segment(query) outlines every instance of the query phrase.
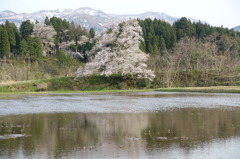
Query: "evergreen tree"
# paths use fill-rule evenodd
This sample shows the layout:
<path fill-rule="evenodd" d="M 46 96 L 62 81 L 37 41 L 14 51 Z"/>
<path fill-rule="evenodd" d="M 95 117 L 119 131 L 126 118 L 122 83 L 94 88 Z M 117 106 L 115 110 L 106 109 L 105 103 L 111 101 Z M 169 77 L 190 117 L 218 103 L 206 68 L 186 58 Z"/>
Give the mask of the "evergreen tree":
<path fill-rule="evenodd" d="M 142 43 L 141 46 L 140 44 L 141 50 L 145 50 L 150 53 L 159 53 L 160 49 L 159 42 L 161 36 L 164 40 L 166 49 L 170 49 L 174 47 L 176 43 L 176 34 L 174 28 L 168 23 L 164 21 L 158 20 L 156 19 L 152 20 L 148 18 L 148 19 L 143 20 L 139 20 L 139 24 L 141 25 L 143 33 L 143 36 L 145 43 L 144 45 Z M 145 46 L 145 49 L 142 47 Z"/>
<path fill-rule="evenodd" d="M 144 41 L 141 41 L 140 46 L 140 50 L 144 52 L 146 52 L 146 45 Z"/>
<path fill-rule="evenodd" d="M 151 32 L 148 32 L 148 34 L 146 40 L 147 48 L 147 52 L 152 53 L 153 53 L 153 45 L 152 47 L 153 36 Z"/>
<path fill-rule="evenodd" d="M 49 25 L 51 25 L 51 23 L 48 17 L 46 16 L 44 23 L 44 24 Z"/>
<path fill-rule="evenodd" d="M 43 50 L 41 41 L 39 37 L 33 37 L 33 38 L 29 36 L 28 36 L 26 40 L 24 39 L 22 40 L 20 45 L 21 47 L 21 53 L 22 57 L 28 58 L 28 59 L 32 58 L 37 60 L 38 59 L 42 56 L 42 54 Z"/>
<path fill-rule="evenodd" d="M 176 37 L 176 33 L 174 29 L 173 28 L 172 26 L 170 33 L 170 35 L 171 45 L 166 47 L 169 49 L 174 48 L 175 47 L 177 38 Z"/>
<path fill-rule="evenodd" d="M 166 46 L 165 41 L 162 35 L 159 40 L 159 45 L 160 51 L 166 51 Z"/>
<path fill-rule="evenodd" d="M 5 23 L 5 27 L 7 31 L 10 44 L 11 52 L 13 50 L 16 45 L 16 41 L 14 31 L 13 33 L 13 29 L 11 23 L 7 20 Z"/>
<path fill-rule="evenodd" d="M 93 28 L 91 28 L 89 32 L 89 36 L 90 38 L 94 38 L 95 34 L 95 32 Z"/>
<path fill-rule="evenodd" d="M 51 26 L 52 25 L 59 36 L 60 36 L 61 30 L 63 30 L 63 22 L 61 18 L 53 17 L 50 19 Z"/>
<path fill-rule="evenodd" d="M 147 43 L 147 52 L 149 53 L 153 53 L 153 47 L 151 43 Z"/>
<path fill-rule="evenodd" d="M 62 28 L 60 28 L 64 30 L 69 28 L 70 27 L 70 23 L 65 19 L 62 20 L 61 18 L 62 22 Z"/>
<path fill-rule="evenodd" d="M 14 23 L 11 23 L 14 35 L 15 35 L 15 39 L 16 43 L 15 47 L 13 49 L 14 54 L 19 54 L 20 52 L 20 45 L 21 37 L 19 31 Z"/>
<path fill-rule="evenodd" d="M 191 37 L 191 36 L 195 35 L 196 31 L 195 25 L 192 24 L 190 20 L 189 21 L 186 17 L 182 17 L 181 19 L 176 21 L 174 24 L 174 26 L 176 30 L 177 36 L 177 40 L 179 40 L 184 37 L 187 36 Z"/>
<path fill-rule="evenodd" d="M 7 31 L 5 27 L 1 27 L 0 34 L 0 42 L 1 40 L 0 45 L 1 43 L 0 49 L 1 53 L 0 51 L 0 56 L 5 59 L 8 57 L 9 57 L 10 53 L 10 46 L 9 39 Z"/>
<path fill-rule="evenodd" d="M 54 40 L 56 47 L 56 51 L 58 55 L 59 51 L 59 43 L 61 43 L 63 41 L 69 40 L 67 38 L 67 32 L 64 32 L 69 29 L 71 25 L 69 25 L 71 24 L 64 19 L 63 21 L 61 18 L 56 17 L 52 17 L 50 20 L 50 23 L 54 28 L 57 33 L 57 35 L 56 35 Z"/>
<path fill-rule="evenodd" d="M 41 41 L 39 37 L 34 37 L 33 40 L 33 44 L 34 52 L 33 57 L 34 55 L 35 59 L 39 59 L 42 55 L 43 50 Z"/>
<path fill-rule="evenodd" d="M 28 57 L 29 59 L 34 56 L 35 52 L 34 43 L 33 38 L 30 36 L 28 36 L 26 40 L 27 42 L 27 44 L 28 48 L 27 46 L 29 53 Z"/>
<path fill-rule="evenodd" d="M 152 40 L 153 52 L 151 52 L 156 54 L 159 53 L 159 47 L 158 43 L 159 39 L 156 35 L 154 35 Z"/>
<path fill-rule="evenodd" d="M 23 39 L 20 44 L 21 53 L 22 57 L 29 57 L 30 55 L 30 53 L 28 47 L 27 41 L 24 39 Z"/>
<path fill-rule="evenodd" d="M 33 24 L 29 21 L 31 20 L 29 20 L 22 22 L 22 23 L 20 27 L 20 31 L 23 39 L 27 39 L 28 35 L 29 37 L 33 31 Z"/>

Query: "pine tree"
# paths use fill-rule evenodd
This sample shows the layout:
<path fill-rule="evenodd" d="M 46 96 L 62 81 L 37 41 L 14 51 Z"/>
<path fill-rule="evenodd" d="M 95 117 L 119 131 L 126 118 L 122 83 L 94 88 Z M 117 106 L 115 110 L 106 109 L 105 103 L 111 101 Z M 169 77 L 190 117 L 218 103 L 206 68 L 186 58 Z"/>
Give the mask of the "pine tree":
<path fill-rule="evenodd" d="M 5 27 L 1 27 L 0 33 L 1 31 L 0 36 L 1 45 L 0 47 L 1 53 L 0 51 L 0 56 L 5 59 L 8 57 L 9 57 L 10 53 L 10 46 L 9 39 L 7 31 Z"/>
<path fill-rule="evenodd" d="M 26 40 L 28 36 L 30 36 L 33 31 L 33 24 L 29 21 L 31 20 L 29 20 L 22 22 L 22 23 L 20 27 L 20 31 L 22 36 L 22 38 Z"/>
<path fill-rule="evenodd" d="M 156 35 L 154 35 L 152 40 L 153 52 L 151 52 L 156 54 L 159 53 L 159 47 L 158 43 L 159 39 Z"/>
<path fill-rule="evenodd" d="M 41 41 L 39 37 L 34 37 L 33 40 L 34 54 L 32 55 L 36 58 L 34 59 L 39 59 L 42 55 L 43 50 Z"/>
<path fill-rule="evenodd" d="M 151 43 L 147 43 L 147 52 L 149 53 L 153 53 L 153 47 Z"/>
<path fill-rule="evenodd" d="M 16 41 L 14 31 L 13 33 L 13 29 L 11 23 L 7 20 L 5 23 L 5 27 L 7 31 L 10 44 L 11 52 L 13 50 L 16 45 Z"/>
<path fill-rule="evenodd" d="M 140 50 L 144 52 L 146 52 L 146 45 L 144 41 L 141 41 L 140 46 Z"/>
<path fill-rule="evenodd" d="M 65 30 L 69 29 L 71 25 L 69 25 L 71 24 L 64 19 L 63 21 L 61 18 L 56 17 L 52 17 L 50 20 L 50 23 L 53 27 L 57 33 L 57 34 L 54 39 L 55 47 L 56 45 L 56 51 L 58 55 L 59 51 L 59 43 L 60 43 L 65 40 L 67 40 L 66 37 L 67 36 Z"/>
<path fill-rule="evenodd" d="M 28 49 L 28 46 L 27 41 L 23 39 L 20 44 L 21 52 L 22 57 L 29 57 L 30 53 Z"/>
<path fill-rule="evenodd" d="M 28 36 L 26 40 L 27 42 L 29 54 L 28 58 L 32 58 L 30 57 L 34 56 L 35 52 L 34 43 L 33 38 L 30 36 Z"/>
<path fill-rule="evenodd" d="M 176 33 L 174 29 L 172 28 L 174 27 L 171 27 L 170 34 L 171 45 L 167 47 L 169 49 L 174 48 L 176 44 Z"/>
<path fill-rule="evenodd" d="M 159 40 L 159 47 L 161 52 L 166 51 L 166 46 L 165 41 L 162 35 Z"/>
<path fill-rule="evenodd" d="M 151 32 L 148 32 L 146 41 L 147 47 L 147 52 L 149 53 L 153 53 L 153 45 L 152 47 L 153 36 Z"/>
<path fill-rule="evenodd" d="M 192 36 L 196 34 L 196 30 L 195 25 L 191 23 L 192 22 L 185 17 L 183 17 L 179 20 L 178 20 L 174 23 L 174 27 L 176 30 L 177 36 L 177 40 L 179 40 L 184 37 L 187 36 L 191 37 Z"/>
<path fill-rule="evenodd" d="M 46 16 L 44 23 L 44 24 L 49 25 L 51 25 L 51 23 L 48 17 Z"/>
<path fill-rule="evenodd" d="M 95 34 L 95 32 L 93 28 L 91 28 L 89 32 L 89 36 L 90 38 L 94 38 Z"/>
<path fill-rule="evenodd" d="M 159 51 L 157 43 L 155 43 L 152 45 L 153 49 L 152 53 L 156 54 L 160 52 Z"/>
<path fill-rule="evenodd" d="M 164 21 L 158 20 L 156 19 L 152 20 L 148 18 L 148 19 L 143 20 L 139 20 L 139 24 L 140 24 L 142 28 L 145 45 L 145 48 L 146 52 L 151 53 L 159 53 L 160 50 L 159 45 L 159 40 L 161 36 L 162 36 L 165 42 L 166 49 L 170 49 L 174 47 L 176 43 L 176 33 L 174 27 L 173 27 L 168 23 Z M 143 50 L 144 45 L 142 43 L 140 46 L 142 51 Z"/>
<path fill-rule="evenodd" d="M 19 54 L 20 52 L 20 45 L 21 37 L 18 29 L 15 24 L 16 23 L 11 23 L 13 32 L 15 36 L 16 45 L 15 46 L 13 50 L 14 54 Z"/>

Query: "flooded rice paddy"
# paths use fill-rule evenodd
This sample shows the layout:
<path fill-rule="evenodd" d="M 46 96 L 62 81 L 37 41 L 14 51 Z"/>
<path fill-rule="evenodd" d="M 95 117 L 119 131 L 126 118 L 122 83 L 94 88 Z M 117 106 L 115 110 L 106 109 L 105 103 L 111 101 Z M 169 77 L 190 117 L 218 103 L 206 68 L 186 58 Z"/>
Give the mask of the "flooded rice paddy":
<path fill-rule="evenodd" d="M 228 158 L 240 158 L 240 94 L 217 94 L 152 92 L 133 92 L 131 93 L 100 93 L 78 94 L 21 95 L 13 95 L 1 97 L 0 102 L 0 158 L 111 158 L 197 158 L 207 158 L 211 159 Z"/>

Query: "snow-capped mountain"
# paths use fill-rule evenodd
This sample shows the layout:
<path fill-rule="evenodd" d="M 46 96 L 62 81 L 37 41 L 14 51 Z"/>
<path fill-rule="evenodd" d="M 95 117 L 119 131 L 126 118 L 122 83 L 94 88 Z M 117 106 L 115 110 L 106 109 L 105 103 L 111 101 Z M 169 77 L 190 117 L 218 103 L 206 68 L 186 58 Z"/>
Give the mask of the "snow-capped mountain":
<path fill-rule="evenodd" d="M 16 15 L 17 14 L 11 11 L 7 10 L 6 11 L 0 12 L 0 18 L 2 18 Z"/>
<path fill-rule="evenodd" d="M 89 29 L 89 28 L 93 28 L 98 31 L 102 31 L 113 24 L 114 23 L 120 23 L 118 22 L 124 21 L 130 18 L 135 18 L 142 19 L 149 18 L 154 19 L 154 18 L 163 20 L 168 22 L 172 24 L 172 23 L 178 19 L 179 18 L 172 17 L 164 13 L 152 12 L 148 12 L 140 14 L 130 15 L 123 15 L 109 14 L 102 12 L 102 11 L 89 8 L 79 8 L 77 9 L 69 9 L 47 10 L 42 10 L 37 12 L 31 13 L 15 13 L 11 11 L 4 11 L 0 12 L 0 23 L 5 23 L 6 20 L 13 22 L 19 27 L 22 21 L 29 20 L 33 22 L 37 20 L 41 23 L 43 23 L 46 17 L 50 18 L 54 16 L 58 17 L 63 18 L 71 22 L 72 20 L 75 24 L 79 24 Z"/>
<path fill-rule="evenodd" d="M 237 26 L 233 28 L 235 31 L 239 31 L 240 33 L 240 25 L 238 26 Z"/>
<path fill-rule="evenodd" d="M 118 16 L 120 20 L 121 19 L 127 19 L 131 18 L 142 19 L 150 18 L 151 19 L 156 19 L 154 18 L 166 21 L 170 23 L 171 24 L 175 22 L 178 18 L 172 17 L 164 13 L 160 12 L 154 12 L 148 11 L 150 12 L 141 13 L 143 14 L 139 14 L 133 15 L 135 14 L 129 15 L 122 15 Z"/>

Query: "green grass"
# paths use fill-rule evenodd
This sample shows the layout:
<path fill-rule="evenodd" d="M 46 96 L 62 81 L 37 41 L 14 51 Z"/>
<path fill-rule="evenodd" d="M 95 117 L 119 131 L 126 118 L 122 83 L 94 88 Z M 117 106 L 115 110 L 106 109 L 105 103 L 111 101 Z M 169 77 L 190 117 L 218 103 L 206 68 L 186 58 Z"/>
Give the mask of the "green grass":
<path fill-rule="evenodd" d="M 156 89 L 156 91 L 160 91 L 173 92 L 196 92 L 213 93 L 240 93 L 240 86 L 214 86 L 210 87 L 186 87 L 170 88 L 160 88 Z"/>
<path fill-rule="evenodd" d="M 116 75 L 114 76 L 107 77 L 99 76 L 93 76 L 81 78 L 75 81 L 73 77 L 54 78 L 52 79 L 29 81 L 17 82 L 9 84 L 4 84 L 0 85 L 0 94 L 12 94 L 19 93 L 17 94 L 32 93 L 70 93 L 77 92 L 75 93 L 90 92 L 115 92 L 138 91 L 142 89 L 146 90 L 150 89 L 149 82 L 150 81 L 138 79 L 131 77 L 123 77 Z"/>
<path fill-rule="evenodd" d="M 122 77 L 118 75 L 114 75 L 109 77 L 100 76 L 96 76 L 84 77 L 76 80 L 72 77 L 65 77 L 49 79 L 41 80 L 23 81 L 6 84 L 0 84 L 0 95 L 15 94 L 32 94 L 53 93 L 83 93 L 106 92 L 118 92 L 141 91 L 154 91 L 155 86 L 154 86 L 153 82 L 146 80 L 141 79 L 137 79 L 133 77 Z M 180 92 L 196 92 L 219 93 L 240 93 L 240 86 L 214 86 L 212 87 L 185 87 L 167 88 L 163 88 L 155 89 L 157 91 Z"/>

